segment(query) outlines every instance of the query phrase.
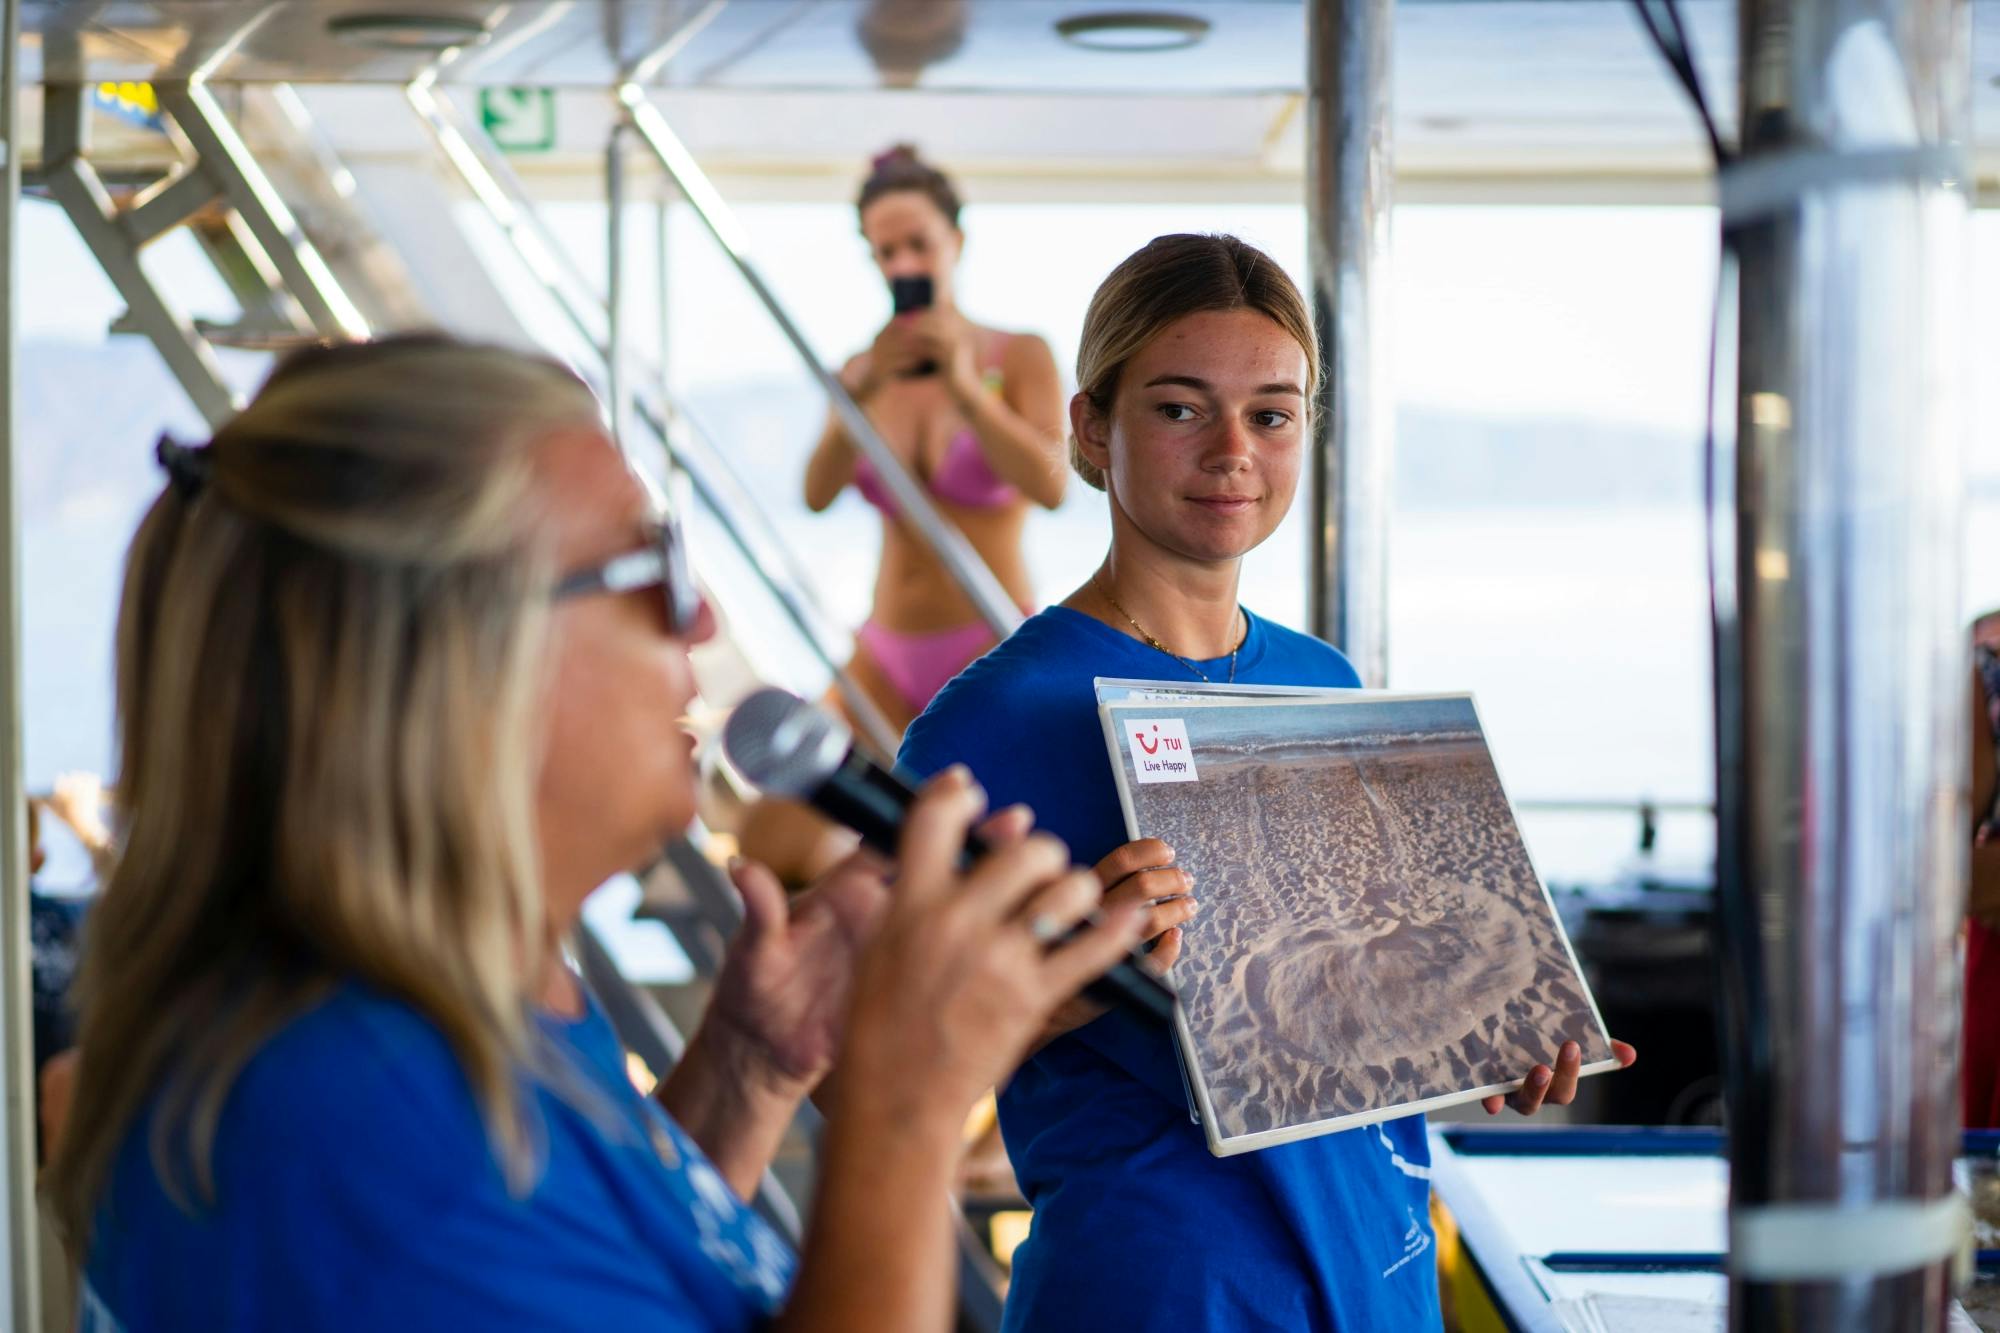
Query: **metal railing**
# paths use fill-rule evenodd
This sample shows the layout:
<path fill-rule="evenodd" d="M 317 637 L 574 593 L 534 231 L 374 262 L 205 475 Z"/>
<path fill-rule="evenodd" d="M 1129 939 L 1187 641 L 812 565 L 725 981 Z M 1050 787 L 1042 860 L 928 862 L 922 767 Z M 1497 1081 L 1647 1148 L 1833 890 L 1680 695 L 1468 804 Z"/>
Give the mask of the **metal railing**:
<path fill-rule="evenodd" d="M 893 495 L 903 522 L 931 551 L 996 635 L 1004 638 L 1021 622 L 1022 613 L 959 529 L 947 522 L 798 327 L 752 260 L 747 235 L 704 172 L 637 81 L 625 81 L 615 91 L 641 141 L 675 185 L 826 394 L 841 427 Z"/>
<path fill-rule="evenodd" d="M 1697 814 L 1713 816 L 1716 808 L 1712 802 L 1680 800 L 1658 800 L 1643 797 L 1635 800 L 1546 798 L 1518 800 L 1512 803 L 1518 811 L 1549 814 L 1620 815 L 1635 817 L 1639 823 L 1638 848 L 1639 852 L 1652 852 L 1657 845 L 1661 815 Z"/>
<path fill-rule="evenodd" d="M 884 754 L 893 754 L 900 744 L 895 730 L 847 670 L 846 655 L 811 591 L 811 582 L 752 493 L 728 465 L 725 454 L 667 394 L 655 369 L 644 368 L 622 343 L 614 345 L 614 320 L 609 306 L 546 228 L 524 187 L 481 128 L 471 123 L 433 79 L 419 79 L 407 87 L 405 95 L 443 154 L 509 243 L 512 253 L 562 312 L 584 343 L 601 359 L 617 427 L 644 426 L 658 441 L 753 569 L 813 652 L 831 672 L 842 701 L 863 737 Z"/>
<path fill-rule="evenodd" d="M 368 323 L 341 287 L 321 255 L 254 160 L 207 86 L 196 79 L 181 83 L 162 83 L 155 86 L 162 108 L 187 137 L 199 155 L 199 169 L 212 179 L 223 200 L 240 216 L 276 273 L 275 287 L 297 302 L 313 330 L 326 339 L 362 339 L 370 333 Z"/>

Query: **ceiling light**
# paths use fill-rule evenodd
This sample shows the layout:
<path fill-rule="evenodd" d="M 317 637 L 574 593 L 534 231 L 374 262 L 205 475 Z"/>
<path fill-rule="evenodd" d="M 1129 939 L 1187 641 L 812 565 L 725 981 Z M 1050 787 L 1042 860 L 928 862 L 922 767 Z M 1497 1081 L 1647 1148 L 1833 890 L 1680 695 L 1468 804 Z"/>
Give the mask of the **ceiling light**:
<path fill-rule="evenodd" d="M 1184 49 L 1194 46 L 1206 36 L 1212 26 L 1208 20 L 1191 15 L 1156 11 L 1115 11 L 1074 16 L 1057 21 L 1054 26 L 1060 37 L 1074 45 L 1097 51 L 1128 52 L 1155 52 Z"/>
<path fill-rule="evenodd" d="M 447 15 L 425 15 L 382 13 L 341 14 L 328 20 L 327 29 L 334 36 L 353 45 L 384 50 L 437 52 L 481 42 L 488 37 L 487 29 L 479 19 Z"/>

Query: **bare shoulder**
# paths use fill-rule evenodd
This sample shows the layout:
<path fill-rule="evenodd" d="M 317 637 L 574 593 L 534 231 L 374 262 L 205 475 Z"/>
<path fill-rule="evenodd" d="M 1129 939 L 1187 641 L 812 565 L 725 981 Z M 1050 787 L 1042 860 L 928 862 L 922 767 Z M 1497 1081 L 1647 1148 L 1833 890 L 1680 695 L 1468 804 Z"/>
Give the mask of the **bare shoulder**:
<path fill-rule="evenodd" d="M 1009 373 L 1043 369 L 1053 370 L 1055 363 L 1049 344 L 1040 335 L 1030 332 L 1010 332 L 996 329 L 992 334 L 1002 341 L 1002 367 Z"/>

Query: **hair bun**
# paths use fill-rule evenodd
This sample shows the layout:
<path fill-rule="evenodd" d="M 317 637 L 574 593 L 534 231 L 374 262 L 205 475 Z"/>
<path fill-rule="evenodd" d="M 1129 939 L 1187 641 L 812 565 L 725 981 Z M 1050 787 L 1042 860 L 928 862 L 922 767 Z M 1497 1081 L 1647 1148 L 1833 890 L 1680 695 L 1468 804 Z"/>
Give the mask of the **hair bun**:
<path fill-rule="evenodd" d="M 871 158 L 871 171 L 878 172 L 893 164 L 923 165 L 919 154 L 915 146 L 909 143 L 898 143 Z"/>
<path fill-rule="evenodd" d="M 884 195 L 905 191 L 923 194 L 931 200 L 952 226 L 958 226 L 961 201 L 955 187 L 947 175 L 924 160 L 913 143 L 899 142 L 870 158 L 870 171 L 857 200 L 857 208 L 864 211 L 873 202 Z"/>

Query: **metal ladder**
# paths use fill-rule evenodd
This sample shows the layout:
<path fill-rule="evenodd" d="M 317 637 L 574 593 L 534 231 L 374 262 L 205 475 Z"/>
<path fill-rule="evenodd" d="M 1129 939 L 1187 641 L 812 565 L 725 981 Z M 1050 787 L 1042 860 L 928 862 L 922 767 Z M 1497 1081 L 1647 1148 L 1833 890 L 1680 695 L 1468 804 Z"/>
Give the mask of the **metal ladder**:
<path fill-rule="evenodd" d="M 180 162 L 120 205 L 89 158 L 89 89 L 78 83 L 45 86 L 43 159 L 36 180 L 64 211 L 128 308 L 122 327 L 147 336 L 204 419 L 217 426 L 239 407 L 213 348 L 224 341 L 271 347 L 312 340 L 365 338 L 371 327 L 246 148 L 211 88 L 196 80 L 154 85 Z M 174 305 L 145 272 L 141 249 L 183 224 L 188 226 L 243 309 L 243 322 L 226 330 L 198 324 Z"/>

